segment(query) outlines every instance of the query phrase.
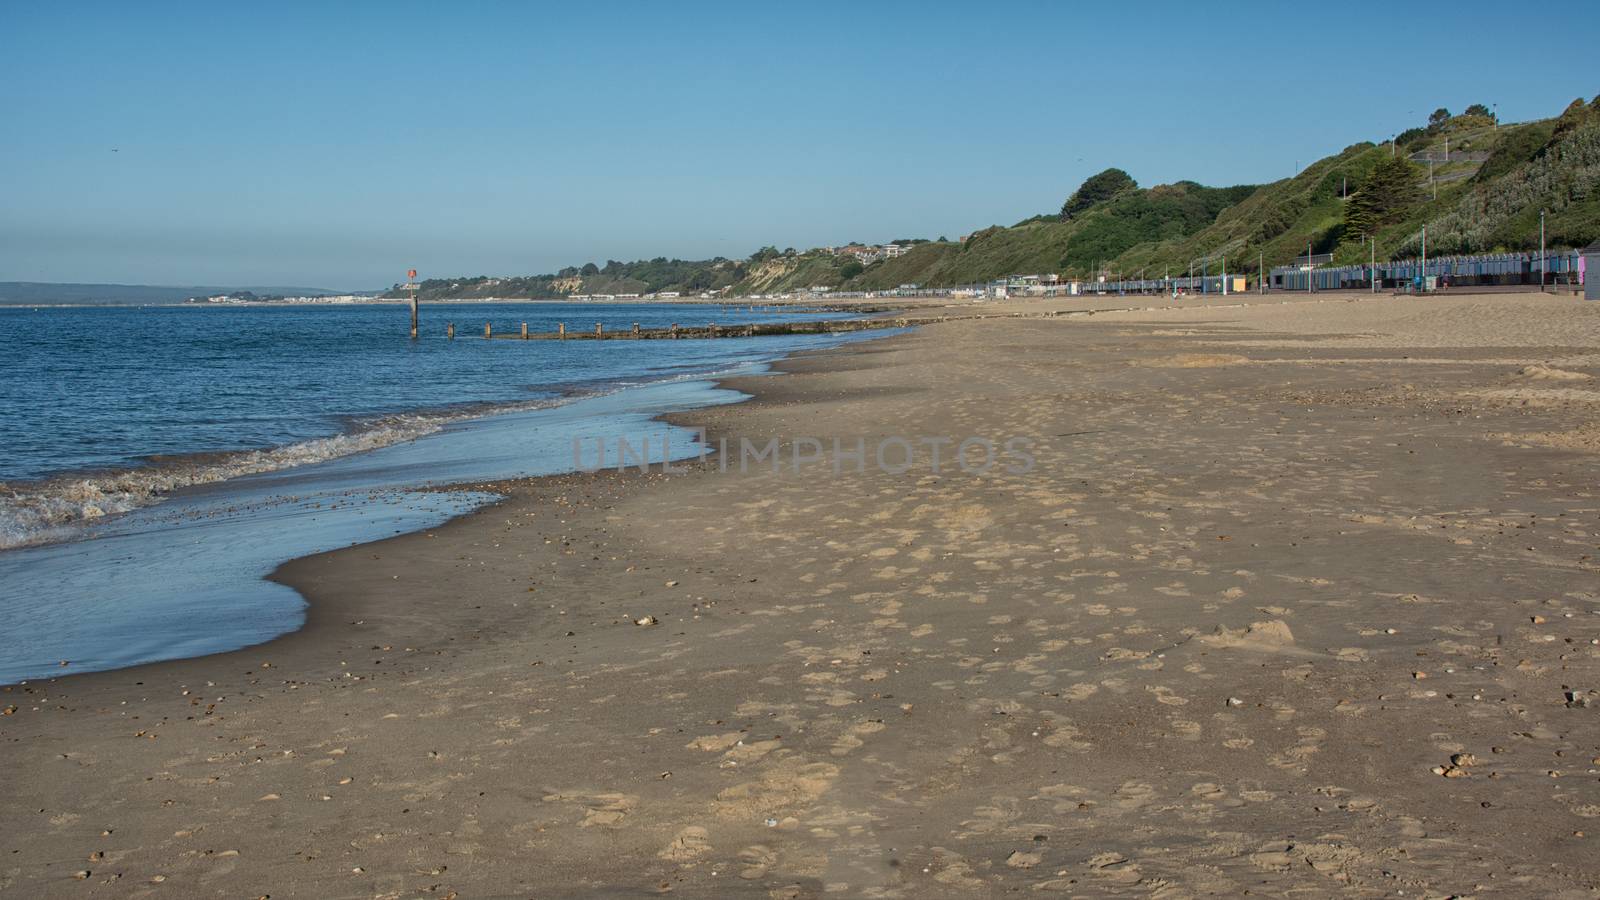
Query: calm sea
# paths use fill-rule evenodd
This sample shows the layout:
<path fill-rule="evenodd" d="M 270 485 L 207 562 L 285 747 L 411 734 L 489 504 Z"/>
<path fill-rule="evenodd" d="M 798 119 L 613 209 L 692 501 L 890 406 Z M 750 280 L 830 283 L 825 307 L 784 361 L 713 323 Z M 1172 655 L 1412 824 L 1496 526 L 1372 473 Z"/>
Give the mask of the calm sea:
<path fill-rule="evenodd" d="M 0 308 L 0 343 L 6 348 L 0 392 L 0 549 L 0 683 L 237 649 L 299 628 L 305 617 L 301 598 L 262 577 L 287 559 L 433 525 L 494 498 L 471 494 L 416 491 L 419 486 L 570 471 L 574 436 L 656 434 L 680 458 L 699 452 L 690 433 L 652 420 L 656 413 L 736 401 L 741 395 L 714 387 L 706 375 L 757 371 L 782 355 L 852 339 L 828 335 L 668 341 L 485 341 L 485 321 L 498 332 L 539 331 L 631 328 L 838 316 L 707 305 L 497 304 L 423 306 L 421 340 L 408 340 L 408 311 L 399 306 Z M 445 339 L 446 322 L 456 323 L 458 338 Z"/>
<path fill-rule="evenodd" d="M 486 321 L 498 333 L 515 332 L 525 321 L 531 331 L 592 330 L 597 321 L 611 331 L 676 324 L 737 323 L 823 315 L 700 305 L 452 304 L 423 307 L 423 339 L 407 341 L 408 311 L 398 306 L 0 308 L 0 340 L 6 349 L 0 403 L 0 549 L 71 536 L 75 525 L 144 505 L 175 488 L 328 459 L 425 435 L 449 421 L 497 409 L 534 407 L 625 386 L 720 370 L 770 358 L 795 346 L 796 341 L 740 340 L 511 342 L 481 339 Z M 445 340 L 446 322 L 457 324 L 457 340 Z"/>

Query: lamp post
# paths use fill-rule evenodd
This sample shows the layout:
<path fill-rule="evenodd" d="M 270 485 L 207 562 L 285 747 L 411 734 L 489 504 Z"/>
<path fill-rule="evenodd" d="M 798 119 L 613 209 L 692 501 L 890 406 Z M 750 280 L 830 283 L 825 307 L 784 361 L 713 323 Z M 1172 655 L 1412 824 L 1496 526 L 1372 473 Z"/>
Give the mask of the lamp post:
<path fill-rule="evenodd" d="M 1542 294 L 1545 290 L 1547 260 L 1545 246 L 1545 210 L 1540 211 L 1540 291 Z"/>

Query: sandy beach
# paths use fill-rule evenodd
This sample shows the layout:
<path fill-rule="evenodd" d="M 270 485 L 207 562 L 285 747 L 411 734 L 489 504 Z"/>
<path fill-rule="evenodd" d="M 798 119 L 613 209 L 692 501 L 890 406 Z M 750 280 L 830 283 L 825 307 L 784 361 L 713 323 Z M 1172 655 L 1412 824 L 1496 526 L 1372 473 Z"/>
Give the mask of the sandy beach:
<path fill-rule="evenodd" d="M 23 897 L 878 897 L 1311 895 L 1595 897 L 1600 876 L 1600 305 L 1561 295 L 1414 297 L 1084 298 L 909 310 L 907 317 L 961 316 L 900 335 L 784 361 L 781 374 L 731 381 L 753 400 L 674 417 L 717 438 L 778 443 L 779 464 L 580 474 L 489 485 L 506 500 L 437 529 L 295 561 L 275 574 L 311 603 L 306 629 L 247 651 L 3 689 L 0 895 Z M 971 436 L 1025 448 L 1032 465 L 959 466 L 952 455 Z M 917 452 L 909 467 L 877 465 L 874 449 L 900 437 Z M 832 454 L 834 440 L 867 448 L 864 466 Z M 1165 308 L 1035 317 L 1114 306 Z M 794 465 L 816 439 L 822 459 Z"/>

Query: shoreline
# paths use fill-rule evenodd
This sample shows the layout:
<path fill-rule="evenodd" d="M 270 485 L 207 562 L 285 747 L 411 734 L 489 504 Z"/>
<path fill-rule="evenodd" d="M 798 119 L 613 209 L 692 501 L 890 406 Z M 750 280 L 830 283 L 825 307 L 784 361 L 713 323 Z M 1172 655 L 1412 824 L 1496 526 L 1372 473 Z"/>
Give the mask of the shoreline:
<path fill-rule="evenodd" d="M 398 539 L 439 532 L 480 516 L 488 516 L 509 498 L 500 492 L 508 486 L 525 482 L 569 485 L 567 481 L 621 475 L 609 466 L 594 472 L 573 471 L 519 478 L 457 481 L 413 485 L 411 491 L 430 493 L 493 494 L 500 498 L 453 516 L 437 526 L 290 559 L 279 565 L 263 579 L 293 589 L 306 603 L 305 621 L 301 626 L 263 643 L 197 657 L 184 657 L 106 670 L 71 672 L 0 684 L 0 691 L 19 687 L 74 683 L 94 679 L 126 682 L 126 676 L 141 675 L 148 670 L 180 670 L 187 664 L 210 660 L 230 665 L 248 656 L 259 655 L 295 638 L 315 642 L 325 637 L 319 630 L 350 611 L 343 597 L 329 596 L 314 599 L 292 573 L 306 569 L 307 562 L 355 550 L 382 545 Z M 708 373 L 676 380 L 703 381 L 719 389 L 735 382 L 746 387 L 727 388 L 748 395 L 733 405 L 755 402 L 760 396 L 753 391 L 767 378 L 782 375 L 784 361 L 858 351 L 864 342 L 853 341 L 831 347 L 799 349 L 764 365 L 769 371 L 757 373 Z M 682 426 L 704 410 L 714 408 L 708 405 L 691 412 L 663 412 L 651 417 L 653 421 Z M 496 410 L 461 420 L 468 421 L 518 410 Z M 714 468 L 683 459 L 674 465 Z M 652 473 L 658 473 L 663 466 L 658 461 L 647 466 Z M 892 335 L 869 339 L 873 342 L 892 340 Z M 194 486 L 202 488 L 226 483 L 216 482 Z M 571 403 L 589 398 L 577 397 Z"/>
<path fill-rule="evenodd" d="M 1117 299 L 1128 301 L 1147 301 L 1142 305 L 1080 307 L 1071 304 L 1105 301 L 1109 296 L 1089 294 L 1064 298 L 1015 298 L 1005 301 L 953 302 L 946 298 L 920 298 L 935 302 L 927 306 L 912 305 L 899 308 L 909 313 L 907 328 L 922 329 L 933 325 L 999 319 L 1036 319 L 1169 311 L 1220 311 L 1275 306 L 1334 303 L 1423 302 L 1485 296 L 1502 296 L 1517 292 L 1493 291 L 1478 293 L 1464 291 L 1421 297 L 1354 291 L 1306 293 L 1288 292 L 1242 295 L 1231 303 L 1219 303 L 1209 295 L 1188 295 L 1173 302 L 1165 296 L 1128 295 Z M 439 530 L 490 512 L 507 501 L 505 496 L 454 516 L 435 528 L 429 528 L 285 561 L 263 579 L 295 590 L 307 604 L 306 624 L 266 642 L 216 654 L 173 659 L 108 670 L 68 673 L 1 685 L 0 689 L 123 674 L 153 667 L 179 667 L 192 662 L 254 652 L 277 645 L 310 630 L 316 605 L 305 591 L 285 573 L 299 563 Z M 785 364 L 833 354 L 859 354 L 867 344 L 883 344 L 905 335 L 889 335 L 828 347 L 793 351 L 766 364 L 769 371 L 755 375 L 707 373 L 690 380 L 703 380 L 718 388 L 726 388 L 748 395 L 735 406 L 760 405 L 762 379 L 792 372 Z M 500 488 L 524 480 L 557 482 L 562 479 L 602 477 L 619 474 L 604 468 L 599 473 L 575 471 L 517 479 L 473 480 L 422 484 L 411 489 L 422 492 L 497 493 Z M 670 425 L 688 428 L 697 419 L 695 413 L 663 413 L 652 418 Z M 458 421 L 470 421 L 519 410 L 520 404 L 512 404 L 478 413 L 462 413 Z M 198 457 L 247 455 L 266 451 L 244 450 L 194 454 Z M 928 310 L 962 307 L 969 313 L 955 316 L 933 316 Z M 19 545 L 16 549 L 74 542 L 77 537 L 63 541 Z M 1560 299 L 1560 295 L 1523 291 L 1522 296 Z M 555 406 L 587 399 L 580 396 L 549 402 Z M 567 301 L 507 300 L 506 303 L 561 303 Z M 707 444 L 714 444 L 722 434 L 707 432 Z M 118 474 L 133 470 L 120 469 L 82 474 Z M 182 488 L 205 487 L 226 483 L 226 479 Z M 449 304 L 490 301 L 429 301 Z M 330 437 L 355 436 L 358 432 L 344 432 Z M 694 466 L 696 470 L 715 468 L 714 464 Z M 76 478 L 81 473 L 66 473 L 62 478 Z M 403 304 L 407 301 L 379 301 L 383 304 Z M 656 472 L 661 464 L 652 462 L 649 470 Z M 197 304 L 164 304 L 181 308 Z M 683 300 L 662 303 L 689 303 L 697 301 Z M 1037 307 L 1053 305 L 1058 308 L 1042 310 Z M 622 303 L 641 303 L 646 301 L 618 301 Z M 413 411 L 396 415 L 418 415 Z"/>
<path fill-rule="evenodd" d="M 309 415 L 290 416 L 295 425 L 271 431 L 271 442 L 260 442 L 261 435 L 243 431 L 232 436 L 208 434 L 182 420 L 169 432 L 154 435 L 166 452 L 142 457 L 114 456 L 115 446 L 82 457 L 50 458 L 37 455 L 13 460 L 16 478 L 0 480 L 0 545 L 8 549 L 53 544 L 99 530 L 114 529 L 116 516 L 157 505 L 174 492 L 248 475 L 324 462 L 434 434 L 454 423 L 504 412 L 547 407 L 604 394 L 619 387 L 681 379 L 685 371 L 714 373 L 762 351 L 740 348 L 685 344 L 665 351 L 628 352 L 632 368 L 599 365 L 548 374 L 519 390 L 474 390 L 409 397 L 400 404 L 371 391 L 345 398 L 343 408 L 369 411 L 348 413 L 311 410 Z M 435 340 L 430 349 L 453 360 L 477 357 L 479 345 L 449 348 Z M 754 319 L 795 318 L 790 316 L 750 316 Z M 803 329 L 793 341 L 810 340 Z M 792 327 L 777 336 L 790 339 Z M 207 448 L 185 453 L 185 446 Z M 653 318 L 666 318 L 659 308 Z"/>
<path fill-rule="evenodd" d="M 359 447 L 327 458 L 336 459 L 423 437 L 451 424 L 503 413 L 559 405 L 581 399 L 568 385 L 560 397 L 525 401 L 480 401 L 348 417 L 349 421 L 371 420 L 366 427 L 343 430 L 286 445 L 165 455 L 142 464 L 60 471 L 41 478 L 14 480 L 4 483 L 14 495 L 34 495 L 87 482 L 114 482 L 143 475 L 181 479 L 179 486 L 153 490 L 147 499 L 116 500 L 112 516 L 118 517 L 159 505 L 172 493 L 224 483 L 234 478 L 308 464 L 299 462 L 219 476 L 205 475 L 191 482 L 183 470 L 227 465 L 319 444 L 359 439 L 390 427 L 386 420 L 430 419 L 437 422 L 410 436 L 401 436 L 374 447 Z M 882 327 L 918 327 L 954 319 L 1007 317 L 1020 318 L 1086 315 L 1123 310 L 1176 308 L 1196 304 L 1219 310 L 1240 304 L 1220 304 L 1200 295 L 1173 304 L 1165 298 L 1131 297 L 1123 299 L 1144 301 L 1144 305 L 1082 306 L 1083 302 L 1103 303 L 1105 297 L 1087 295 L 1083 297 L 989 302 L 953 302 L 946 298 L 922 298 L 926 304 L 908 303 L 871 311 L 880 317 L 898 311 L 907 325 L 887 325 Z M 3 546 L 2 550 L 47 546 L 84 539 L 80 533 L 37 540 L 26 540 Z M 102 526 L 113 521 L 80 517 L 49 524 L 49 532 Z M 1296 295 L 1275 302 L 1324 302 Z M 574 340 L 593 339 L 587 332 L 569 335 Z M 500 340 L 515 340 L 517 335 L 504 333 L 493 336 Z M 728 325 L 730 337 L 746 326 Z M 941 310 L 957 311 L 955 315 L 937 314 Z M 181 309 L 195 304 L 167 304 Z M 846 302 L 838 311 L 848 311 L 852 306 Z M 517 303 L 559 301 L 507 301 Z M 1254 302 L 1274 302 L 1263 297 Z M 697 339 L 686 332 L 685 339 Z M 803 329 L 793 333 L 810 334 Z"/>
<path fill-rule="evenodd" d="M 124 521 L 102 526 L 92 538 L 10 550 L 0 573 L 21 594 L 47 594 L 56 584 L 62 601 L 37 615 L 18 607 L 11 636 L 34 635 L 31 649 L 8 656 L 0 682 L 34 684 L 107 670 L 120 671 L 169 656 L 193 657 L 272 644 L 271 639 L 304 627 L 305 595 L 269 580 L 270 570 L 301 556 L 437 526 L 449 510 L 478 505 L 481 483 L 567 471 L 573 460 L 568 438 L 615 435 L 659 458 L 669 434 L 675 457 L 694 450 L 680 445 L 685 435 L 659 422 L 662 414 L 678 408 L 715 406 L 743 396 L 715 387 L 717 378 L 760 373 L 786 344 L 765 353 L 747 349 L 710 369 L 617 385 L 562 404 L 548 404 L 453 422 L 431 435 L 312 466 L 298 466 L 185 489 Z M 122 574 L 115 585 L 103 586 L 85 575 L 98 567 Z M 233 626 L 207 610 L 209 604 L 220 603 L 243 617 Z M 106 624 L 74 626 L 77 616 L 104 616 Z M 140 602 L 147 612 L 133 618 L 119 608 Z M 181 556 L 186 546 L 205 560 L 192 564 Z M 57 639 L 58 629 L 70 629 L 78 638 Z M 205 605 L 184 598 L 208 598 Z"/>
<path fill-rule="evenodd" d="M 288 562 L 272 575 L 310 603 L 306 627 L 271 643 L 231 653 L 35 683 L 0 695 L 0 739 L 18 748 L 19 795 L 3 804 L 21 827 L 6 843 L 26 860 L 0 886 L 68 884 L 75 868 L 128 892 L 156 877 L 189 894 L 403 894 L 427 889 L 579 896 L 664 890 L 758 896 L 972 896 L 1011 890 L 1474 892 L 1499 887 L 1543 893 L 1600 889 L 1583 831 L 1600 809 L 1590 757 L 1600 754 L 1600 733 L 1581 685 L 1596 683 L 1595 455 L 1540 441 L 1592 427 L 1600 351 L 1600 311 L 1554 297 L 1482 302 L 1378 298 L 1386 302 L 1210 305 L 1034 319 L 976 318 L 782 359 L 783 376 L 719 380 L 753 399 L 665 419 L 747 437 L 1027 434 L 1041 438 L 1040 467 L 1026 476 L 911 473 L 592 473 L 491 483 L 504 499 L 435 528 Z"/>

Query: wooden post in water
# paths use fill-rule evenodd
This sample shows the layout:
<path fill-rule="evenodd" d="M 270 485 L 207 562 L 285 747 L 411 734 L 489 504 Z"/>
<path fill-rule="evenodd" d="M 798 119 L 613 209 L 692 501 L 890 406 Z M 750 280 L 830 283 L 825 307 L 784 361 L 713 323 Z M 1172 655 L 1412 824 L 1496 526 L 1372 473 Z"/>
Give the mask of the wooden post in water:
<path fill-rule="evenodd" d="M 720 326 L 713 322 L 708 324 L 708 328 L 709 332 L 712 337 L 720 337 Z"/>
<path fill-rule="evenodd" d="M 603 324 L 598 321 L 595 325 L 595 335 L 597 339 L 603 338 Z"/>
<path fill-rule="evenodd" d="M 453 340 L 455 336 L 455 329 L 453 323 L 447 323 L 447 338 Z"/>
<path fill-rule="evenodd" d="M 640 334 L 640 323 L 634 322 L 632 325 L 632 333 L 634 338 L 639 338 Z"/>
<path fill-rule="evenodd" d="M 484 328 L 484 336 L 486 340 L 492 337 L 492 333 L 491 324 L 488 322 L 486 322 Z"/>
<path fill-rule="evenodd" d="M 410 338 L 414 340 L 418 339 L 418 303 L 416 291 L 417 287 L 415 280 L 417 273 L 415 269 L 409 269 L 407 275 L 407 286 L 410 296 Z"/>
<path fill-rule="evenodd" d="M 526 340 L 528 339 L 528 326 L 526 322 L 522 322 L 521 325 L 521 339 Z"/>
<path fill-rule="evenodd" d="M 558 334 L 560 340 L 565 340 L 566 332 L 565 323 L 558 323 Z"/>
<path fill-rule="evenodd" d="M 678 329 L 679 327 L 677 323 L 671 323 L 669 330 L 671 339 L 678 339 Z"/>

